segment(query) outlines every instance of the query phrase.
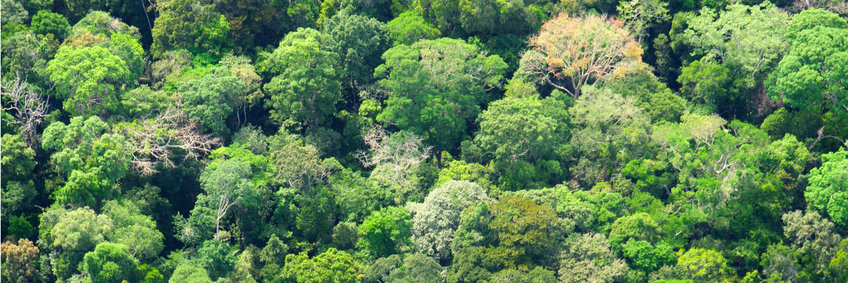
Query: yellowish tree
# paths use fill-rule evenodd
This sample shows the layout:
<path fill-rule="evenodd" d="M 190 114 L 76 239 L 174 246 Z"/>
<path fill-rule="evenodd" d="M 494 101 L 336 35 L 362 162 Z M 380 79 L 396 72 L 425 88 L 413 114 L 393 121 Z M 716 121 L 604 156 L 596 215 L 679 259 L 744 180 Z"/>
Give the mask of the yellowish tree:
<path fill-rule="evenodd" d="M 519 67 L 519 75 L 544 85 L 548 85 L 565 92 L 576 98 L 580 95 L 580 86 L 606 78 L 622 75 L 629 69 L 642 67 L 641 61 L 642 49 L 625 28 L 622 21 L 602 16 L 571 17 L 566 14 L 562 14 L 544 24 L 537 35 L 530 39 L 531 50 L 523 54 Z"/>

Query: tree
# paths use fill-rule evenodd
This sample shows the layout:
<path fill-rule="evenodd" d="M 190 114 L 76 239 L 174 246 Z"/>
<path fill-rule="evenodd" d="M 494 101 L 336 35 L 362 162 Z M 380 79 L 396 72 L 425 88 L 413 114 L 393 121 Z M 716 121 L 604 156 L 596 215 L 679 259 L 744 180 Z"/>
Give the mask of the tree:
<path fill-rule="evenodd" d="M 848 37 L 848 22 L 831 13 L 818 9 L 804 11 L 791 19 L 786 35 L 791 43 L 792 48 L 787 55 L 783 57 L 766 83 L 768 90 L 769 97 L 775 100 L 781 100 L 791 107 L 803 109 L 814 109 L 818 106 L 825 105 L 843 114 L 848 110 L 848 71 L 844 67 L 848 61 L 848 46 L 838 39 Z"/>
<path fill-rule="evenodd" d="M 54 192 L 54 197 L 61 203 L 79 206 L 87 205 L 98 208 L 101 201 L 111 196 L 113 188 L 117 181 L 125 176 L 130 166 L 132 151 L 123 136 L 116 134 L 110 134 L 108 125 L 97 117 L 93 116 L 86 119 L 78 116 L 71 119 L 70 123 L 54 122 L 44 130 L 42 144 L 43 149 L 55 152 L 51 155 L 51 161 L 55 166 L 58 172 L 66 176 L 67 180 L 62 188 Z"/>
<path fill-rule="evenodd" d="M 475 246 L 486 247 L 486 253 L 494 260 L 503 264 L 508 268 L 515 268 L 530 269 L 535 266 L 551 266 L 556 261 L 551 255 L 568 231 L 562 228 L 552 207 L 539 205 L 530 200 L 524 198 L 511 196 L 504 196 L 496 204 L 480 203 L 465 211 L 462 216 L 459 226 L 454 235 L 453 248 L 454 254 L 464 248 Z"/>
<path fill-rule="evenodd" d="M 49 84 L 46 78 L 42 78 L 41 74 L 46 67 L 48 62 L 53 58 L 59 46 L 60 42 L 50 36 L 44 37 L 39 37 L 32 31 L 25 30 L 17 32 L 9 36 L 4 36 L 4 42 L 0 48 L 4 57 L 4 62 L 0 68 L 3 72 L 3 79 L 9 80 L 13 80 L 15 76 L 20 76 L 33 83 L 41 87 L 47 87 Z"/>
<path fill-rule="evenodd" d="M 197 261 L 198 265 L 209 273 L 210 279 L 216 280 L 221 277 L 224 277 L 231 273 L 235 268 L 238 257 L 235 252 L 228 244 L 218 241 L 206 240 L 197 251 L 198 255 Z"/>
<path fill-rule="evenodd" d="M 386 28 L 390 36 L 394 41 L 393 46 L 403 45 L 411 45 L 419 40 L 432 40 L 440 37 L 441 33 L 439 30 L 431 25 L 419 14 L 413 10 L 409 10 L 402 13 L 387 23 Z"/>
<path fill-rule="evenodd" d="M 646 143 L 650 134 L 650 120 L 637 105 L 635 97 L 623 97 L 606 89 L 597 89 L 593 87 L 585 87 L 583 95 L 576 100 L 573 107 L 568 110 L 575 128 L 570 143 L 576 153 L 576 166 L 571 168 L 571 172 L 582 184 L 590 186 L 598 181 L 607 180 L 628 161 L 638 158 L 646 149 Z"/>
<path fill-rule="evenodd" d="M 826 270 L 831 259 L 836 255 L 838 245 L 842 239 L 840 235 L 834 231 L 833 222 L 821 217 L 816 211 L 804 213 L 796 210 L 797 211 L 788 212 L 783 215 L 783 220 L 785 224 L 783 228 L 783 234 L 789 241 L 790 245 L 798 255 L 804 268 L 805 274 L 814 280 L 827 278 Z"/>
<path fill-rule="evenodd" d="M 342 70 L 339 64 L 338 44 L 331 36 L 309 28 L 300 28 L 295 32 L 287 34 L 265 63 L 274 76 L 264 88 L 272 99 L 265 106 L 271 108 L 271 116 L 273 120 L 285 125 L 292 125 L 317 126 L 324 125 L 332 114 L 336 112 L 335 104 L 341 99 L 340 75 Z"/>
<path fill-rule="evenodd" d="M 458 0 L 457 3 L 458 20 L 456 24 L 462 28 L 466 33 L 485 36 L 510 33 L 523 35 L 531 32 L 539 26 L 546 15 L 535 11 L 531 5 L 536 4 L 536 2 L 514 1 L 489 1 L 467 0 Z"/>
<path fill-rule="evenodd" d="M 388 125 L 397 125 L 400 129 L 409 131 L 422 137 L 439 152 L 452 148 L 461 141 L 467 127 L 467 120 L 477 116 L 480 110 L 480 104 L 486 102 L 486 88 L 494 88 L 499 86 L 507 66 L 497 55 L 487 56 L 483 55 L 476 46 L 469 44 L 462 40 L 444 38 L 418 41 L 410 46 L 404 45 L 395 46 L 383 54 L 384 64 L 378 66 L 374 73 L 375 77 L 382 79 L 377 84 L 390 93 L 382 112 L 376 116 L 377 120 Z"/>
<path fill-rule="evenodd" d="M 127 246 L 105 242 L 97 245 L 94 251 L 86 253 L 81 266 L 83 272 L 88 273 L 92 283 L 131 281 L 138 280 L 139 274 L 137 269 L 138 265 L 138 261 L 130 255 Z"/>
<path fill-rule="evenodd" d="M 38 247 L 34 246 L 32 241 L 22 238 L 18 240 L 17 244 L 7 241 L 0 245 L 0 251 L 2 251 L 3 259 L 2 279 L 17 282 L 38 282 L 38 257 L 39 251 Z"/>
<path fill-rule="evenodd" d="M 173 274 L 168 282 L 175 283 L 181 282 L 192 283 L 209 283 L 214 282 L 210 279 L 206 270 L 191 263 L 185 263 L 180 265 L 174 270 Z"/>
<path fill-rule="evenodd" d="M 461 213 L 472 204 L 489 199 L 484 190 L 477 184 L 465 181 L 449 181 L 431 191 L 422 204 L 410 204 L 410 209 L 413 213 L 412 223 L 413 241 L 418 252 L 444 260 L 450 259 L 454 232 L 459 226 Z"/>
<path fill-rule="evenodd" d="M 693 54 L 703 56 L 701 62 L 714 62 L 722 64 L 734 72 L 734 76 L 743 80 L 748 88 L 754 88 L 775 65 L 780 57 L 788 48 L 787 42 L 783 35 L 785 28 L 789 22 L 788 15 L 769 2 L 765 2 L 759 5 L 751 6 L 740 4 L 729 5 L 726 10 L 717 15 L 714 9 L 702 8 L 699 15 L 689 20 L 688 28 L 683 35 L 689 45 L 694 47 Z"/>
<path fill-rule="evenodd" d="M 399 254 L 395 254 L 390 256 L 377 259 L 374 263 L 369 266 L 364 271 L 363 278 L 363 282 L 373 283 L 386 282 L 389 280 L 389 276 L 391 272 L 395 270 L 401 266 L 403 262 L 403 258 Z"/>
<path fill-rule="evenodd" d="M 438 282 L 442 280 L 441 274 L 442 268 L 435 259 L 432 258 L 419 253 L 415 253 L 404 258 L 402 265 L 396 269 L 392 270 L 388 277 L 391 282 L 418 282 L 422 283 L 429 282 Z"/>
<path fill-rule="evenodd" d="M 251 170 L 250 165 L 245 162 L 233 159 L 229 159 L 210 164 L 203 172 L 200 177 L 201 185 L 205 193 L 205 205 L 212 207 L 217 207 L 215 219 L 215 234 L 214 239 L 219 241 L 221 225 L 229 210 L 234 205 L 239 204 L 243 205 L 249 199 L 255 197 L 255 185 L 250 181 Z"/>
<path fill-rule="evenodd" d="M 277 148 L 272 147 L 268 162 L 271 163 L 277 180 L 289 188 L 295 189 L 307 195 L 314 193 L 315 189 L 325 184 L 328 177 L 338 168 L 333 163 L 334 159 L 321 160 L 320 153 L 314 146 L 306 144 L 300 140 L 293 140 Z"/>
<path fill-rule="evenodd" d="M 331 36 L 338 46 L 337 48 L 340 59 L 339 78 L 343 81 L 346 88 L 357 90 L 372 81 L 374 68 L 382 63 L 380 56 L 390 47 L 389 37 L 385 25 L 375 19 L 364 16 L 353 14 L 343 10 L 325 22 L 323 30 L 327 35 Z"/>
<path fill-rule="evenodd" d="M 87 47 L 77 47 L 63 46 L 59 50 L 55 58 L 48 63 L 45 71 L 49 76 L 50 80 L 56 84 L 57 97 L 64 101 L 63 108 L 70 113 L 77 115 L 100 115 L 117 110 L 119 103 L 119 94 L 122 88 L 133 83 L 133 78 L 125 62 L 119 57 L 114 55 L 107 49 L 99 46 Z"/>
<path fill-rule="evenodd" d="M 639 45 L 623 27 L 623 22 L 598 16 L 588 16 L 584 18 L 573 18 L 563 13 L 544 24 L 538 34 L 529 40 L 532 50 L 526 52 L 521 59 L 518 75 L 543 85 L 548 85 L 565 92 L 575 98 L 580 96 L 582 86 L 605 78 L 619 76 L 631 69 L 638 68 L 641 61 L 642 50 Z"/>
<path fill-rule="evenodd" d="M 628 259 L 629 267 L 640 270 L 647 274 L 656 270 L 664 266 L 671 265 L 676 262 L 676 256 L 671 246 L 663 242 L 660 242 L 654 245 L 647 241 L 630 238 L 621 247 L 623 256 Z"/>
<path fill-rule="evenodd" d="M 229 130 L 226 125 L 226 119 L 232 114 L 236 107 L 235 101 L 246 91 L 246 87 L 243 82 L 234 76 L 232 76 L 226 68 L 220 68 L 215 70 L 210 74 L 202 77 L 178 83 L 177 91 L 181 96 L 183 104 L 182 111 L 192 120 L 198 122 L 204 129 L 219 135 L 228 134 Z"/>
<path fill-rule="evenodd" d="M 223 57 L 219 63 L 223 66 L 229 69 L 229 73 L 239 79 L 245 85 L 241 93 L 237 93 L 235 97 L 233 97 L 236 116 L 238 121 L 238 125 L 242 126 L 247 119 L 247 112 L 249 108 L 259 105 L 265 95 L 261 90 L 262 78 L 256 73 L 255 68 L 251 63 L 251 58 L 244 56 L 236 56 L 229 54 Z"/>
<path fill-rule="evenodd" d="M 513 164 L 519 160 L 534 162 L 540 159 L 556 159 L 559 145 L 564 143 L 569 137 L 569 117 L 566 111 L 566 103 L 559 98 L 552 96 L 541 100 L 536 96 L 527 96 L 523 97 L 509 96 L 503 99 L 492 102 L 486 110 L 482 112 L 478 118 L 480 129 L 474 140 L 487 153 L 491 153 L 495 160 L 506 162 Z"/>
<path fill-rule="evenodd" d="M 45 10 L 40 10 L 37 14 L 32 17 L 30 25 L 31 25 L 32 29 L 36 34 L 43 35 L 53 34 L 55 39 L 59 40 L 63 39 L 67 36 L 70 29 L 70 26 L 66 18 L 62 15 Z"/>
<path fill-rule="evenodd" d="M 4 103 L 2 110 L 6 113 L 12 112 L 13 119 L 7 123 L 18 126 L 25 139 L 26 143 L 31 146 L 36 142 L 37 136 L 37 128 L 48 113 L 49 106 L 48 102 L 42 99 L 40 94 L 36 92 L 33 86 L 21 79 L 19 75 L 12 81 L 5 81 L 0 84 L 0 95 L 2 95 Z"/>
<path fill-rule="evenodd" d="M 367 217 L 359 227 L 359 241 L 357 245 L 374 257 L 378 258 L 395 254 L 402 250 L 411 243 L 410 238 L 411 234 L 410 229 L 412 225 L 409 213 L 405 208 L 393 206 L 374 211 L 371 215 Z"/>
<path fill-rule="evenodd" d="M 299 283 L 322 282 L 356 282 L 359 275 L 360 266 L 351 255 L 343 251 L 339 251 L 334 248 L 329 248 L 328 250 L 310 259 L 304 252 L 297 255 L 291 254 L 286 257 L 286 263 L 282 275 L 283 278 L 293 280 Z"/>
<path fill-rule="evenodd" d="M 154 58 L 159 58 L 166 50 L 184 48 L 196 54 L 204 52 L 219 53 L 228 45 L 226 39 L 230 29 L 229 24 L 224 16 L 214 10 L 214 6 L 211 1 L 199 0 L 168 0 L 156 2 L 159 15 L 155 20 L 152 31 L 153 43 L 150 49 Z"/>
<path fill-rule="evenodd" d="M 601 84 L 601 88 L 608 89 L 625 97 L 632 96 L 637 98 L 644 113 L 648 114 L 653 122 L 665 121 L 674 122 L 678 122 L 680 118 L 688 108 L 689 101 L 675 93 L 664 83 L 656 76 L 652 72 L 647 71 L 635 72 L 626 75 L 622 78 L 618 78 L 610 81 L 605 81 Z"/>
<path fill-rule="evenodd" d="M 505 269 L 494 274 L 489 282 L 496 283 L 522 282 L 529 283 L 529 282 L 536 283 L 551 283 L 558 282 L 556 276 L 556 272 L 540 267 L 536 267 L 532 271 L 526 272 L 514 269 Z"/>
<path fill-rule="evenodd" d="M 55 249 L 60 249 L 61 251 L 80 252 L 85 252 L 94 250 L 97 245 L 106 241 L 106 235 L 114 229 L 114 224 L 108 216 L 102 215 L 98 215 L 88 207 L 84 207 L 69 211 L 59 217 L 59 219 L 49 231 L 50 237 L 44 240 L 53 240 L 48 244 Z"/>
<path fill-rule="evenodd" d="M 14 214 L 14 213 L 22 210 L 32 203 L 33 198 L 38 194 L 33 179 L 33 172 L 37 164 L 35 157 L 35 151 L 25 143 L 22 137 L 18 135 L 4 134 L 2 137 L 2 144 L 0 147 L 0 151 L 2 163 L 0 163 L 3 177 L 2 182 L 2 214 L 5 218 Z"/>
<path fill-rule="evenodd" d="M 159 59 L 152 62 L 151 67 L 151 87 L 154 89 L 161 89 L 167 78 L 172 74 L 178 74 L 187 69 L 191 68 L 192 58 L 192 54 L 184 49 L 179 49 L 175 50 L 171 50 L 163 53 Z"/>
<path fill-rule="evenodd" d="M 378 186 L 371 180 L 360 175 L 360 173 L 349 169 L 345 169 L 331 175 L 328 181 L 331 185 L 339 212 L 343 217 L 339 220 L 350 221 L 360 223 L 373 211 L 379 210 L 392 197 L 389 191 Z"/>
<path fill-rule="evenodd" d="M 648 36 L 647 31 L 657 22 L 665 21 L 669 19 L 668 9 L 666 8 L 668 4 L 654 0 L 633 0 L 629 1 L 621 1 L 617 7 L 620 18 L 625 22 L 624 26 L 630 30 L 631 34 L 636 36 L 636 39 L 639 44 L 643 44 L 643 37 Z"/>
<path fill-rule="evenodd" d="M 677 268 L 681 269 L 687 277 L 695 280 L 714 281 L 728 279 L 733 275 L 733 269 L 727 265 L 727 261 L 719 252 L 710 249 L 692 248 L 678 257 Z"/>
<path fill-rule="evenodd" d="M 164 248 L 163 242 L 164 238 L 163 234 L 158 230 L 156 222 L 149 216 L 142 214 L 142 211 L 133 203 L 129 201 L 120 202 L 115 200 L 105 203 L 101 214 L 108 216 L 112 221 L 114 228 L 107 236 L 110 242 L 124 246 L 131 257 L 144 261 L 148 260 L 155 259 Z"/>
<path fill-rule="evenodd" d="M 658 223 L 652 219 L 650 215 L 643 212 L 635 213 L 635 214 L 619 218 L 613 223 L 609 239 L 617 247 L 631 240 L 646 241 L 653 243 L 657 241 L 661 238 L 660 227 Z"/>
<path fill-rule="evenodd" d="M 417 167 L 428 158 L 430 154 L 431 147 L 425 147 L 421 139 L 412 133 L 404 131 L 389 134 L 381 126 L 376 126 L 364 133 L 363 138 L 366 144 L 370 149 L 368 153 L 362 152 L 356 155 L 365 167 L 376 166 L 369 178 L 380 186 L 390 188 L 394 193 L 395 203 L 402 204 L 406 198 L 417 193 L 416 188 L 420 186 L 415 174 Z"/>
<path fill-rule="evenodd" d="M 798 264 L 791 248 L 781 244 L 775 244 L 768 247 L 766 251 L 761 257 L 762 258 L 760 265 L 762 268 L 763 277 L 770 279 L 775 278 L 780 280 L 792 282 L 800 279 L 799 277 L 802 270 Z"/>
<path fill-rule="evenodd" d="M 191 121 L 187 115 L 174 109 L 168 108 L 155 117 L 116 125 L 113 131 L 125 137 L 133 151 L 132 160 L 132 168 L 143 175 L 153 175 L 158 167 L 176 168 L 175 160 L 182 155 L 183 160 L 193 159 L 198 161 L 203 155 L 211 153 L 214 147 L 221 145 L 220 139 L 201 133 L 198 123 Z"/>
<path fill-rule="evenodd" d="M 822 155 L 822 165 L 810 171 L 809 183 L 804 194 L 806 200 L 809 205 L 819 211 L 826 212 L 835 223 L 841 225 L 848 224 L 848 173 L 848 152 L 840 149 L 839 151 Z"/>
<path fill-rule="evenodd" d="M 628 268 L 624 261 L 616 257 L 612 252 L 606 239 L 602 234 L 588 233 L 572 235 L 567 241 L 560 261 L 559 278 L 561 282 L 614 282 L 622 279 L 627 272 Z"/>

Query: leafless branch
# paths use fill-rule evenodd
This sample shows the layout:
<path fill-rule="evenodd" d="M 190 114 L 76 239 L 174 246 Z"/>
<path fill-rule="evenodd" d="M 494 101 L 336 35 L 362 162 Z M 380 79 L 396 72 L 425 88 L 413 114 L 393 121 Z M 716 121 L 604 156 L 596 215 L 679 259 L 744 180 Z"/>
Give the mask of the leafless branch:
<path fill-rule="evenodd" d="M 10 123 L 20 125 L 28 145 L 32 146 L 36 139 L 38 125 L 43 121 L 43 117 L 47 115 L 49 108 L 48 102 L 42 99 L 40 95 L 31 89 L 25 79 L 21 79 L 19 75 L 12 81 L 6 81 L 1 84 L 2 90 L 0 93 L 4 98 L 3 111 L 11 114 L 15 119 Z"/>

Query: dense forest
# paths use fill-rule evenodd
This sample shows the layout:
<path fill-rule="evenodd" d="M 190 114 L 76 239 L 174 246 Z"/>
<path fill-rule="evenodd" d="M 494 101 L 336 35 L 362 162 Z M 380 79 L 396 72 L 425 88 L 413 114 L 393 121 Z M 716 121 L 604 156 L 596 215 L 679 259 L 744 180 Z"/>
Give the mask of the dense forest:
<path fill-rule="evenodd" d="M 848 282 L 848 2 L 842 0 L 479 0 L 2 0 L 2 267 L 2 282 L 753 282 Z"/>

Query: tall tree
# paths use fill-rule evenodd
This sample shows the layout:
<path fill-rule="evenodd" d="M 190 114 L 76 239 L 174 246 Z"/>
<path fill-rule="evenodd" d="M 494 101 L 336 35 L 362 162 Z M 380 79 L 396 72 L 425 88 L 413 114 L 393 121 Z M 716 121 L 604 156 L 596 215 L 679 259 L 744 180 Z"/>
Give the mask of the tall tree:
<path fill-rule="evenodd" d="M 55 83 L 58 98 L 64 101 L 63 108 L 70 113 L 77 115 L 100 115 L 117 110 L 119 103 L 119 94 L 126 85 L 132 85 L 134 79 L 125 62 L 119 57 L 113 54 L 107 49 L 99 46 L 89 47 L 76 47 L 62 46 L 54 59 L 49 62 L 45 71 L 49 76 L 50 80 Z"/>
<path fill-rule="evenodd" d="M 789 25 L 786 36 L 790 40 L 792 48 L 787 55 L 783 57 L 767 83 L 770 98 L 777 100 L 781 100 L 791 107 L 803 109 L 815 109 L 822 106 L 830 108 L 844 117 L 848 111 L 848 69 L 844 68 L 848 63 L 848 46 L 843 39 L 848 37 L 848 22 L 834 14 L 818 9 L 805 11 L 793 17 Z"/>
<path fill-rule="evenodd" d="M 270 99 L 266 106 L 271 108 L 271 118 L 278 123 L 285 125 L 320 126 L 328 122 L 329 118 L 336 110 L 335 104 L 341 99 L 341 94 L 339 56 L 337 52 L 337 44 L 331 36 L 309 28 L 299 28 L 297 31 L 287 34 L 265 63 L 270 71 L 274 76 L 264 88 Z"/>
<path fill-rule="evenodd" d="M 809 205 L 819 211 L 826 212 L 835 223 L 841 225 L 848 224 L 848 173 L 848 153 L 843 150 L 822 155 L 822 165 L 811 170 L 809 176 L 809 183 L 804 194 L 806 200 Z"/>
<path fill-rule="evenodd" d="M 451 256 L 451 249 L 454 233 L 460 222 L 460 215 L 466 208 L 479 201 L 490 200 L 484 190 L 477 184 L 465 181 L 449 181 L 432 190 L 422 204 L 411 204 L 411 209 L 413 213 L 412 225 L 413 239 L 417 251 L 429 256 L 433 256 L 441 260 L 448 260 Z"/>
<path fill-rule="evenodd" d="M 76 206 L 85 206 L 98 207 L 102 201 L 113 196 L 113 190 L 118 181 L 126 175 L 130 166 L 132 150 L 123 136 L 109 133 L 109 126 L 98 117 L 94 116 L 85 119 L 79 116 L 71 119 L 70 123 L 54 122 L 44 130 L 42 146 L 46 150 L 52 151 L 51 161 L 59 172 L 67 178 L 63 187 L 54 192 L 54 197 L 61 203 Z"/>
<path fill-rule="evenodd" d="M 152 31 L 153 44 L 150 48 L 154 58 L 158 58 L 165 52 L 171 49 L 185 48 L 194 53 L 208 52 L 213 53 L 221 53 L 228 45 L 227 38 L 230 27 L 225 16 L 216 11 L 212 1 L 204 0 L 167 0 L 163 1 L 157 1 L 156 6 L 159 15 L 155 20 Z"/>
<path fill-rule="evenodd" d="M 389 92 L 389 97 L 384 101 L 385 107 L 376 120 L 388 125 L 395 125 L 401 129 L 410 131 L 425 138 L 427 144 L 434 146 L 438 156 L 439 152 L 452 148 L 462 140 L 468 121 L 480 113 L 480 104 L 487 102 L 487 88 L 499 87 L 507 66 L 498 55 L 486 56 L 476 47 L 462 40 L 444 38 L 436 40 L 424 40 L 414 43 L 410 46 L 400 45 L 386 51 L 383 55 L 385 63 L 376 68 L 374 76 L 382 79 L 377 84 Z"/>
<path fill-rule="evenodd" d="M 548 85 L 565 92 L 575 98 L 580 96 L 582 86 L 611 76 L 615 77 L 626 73 L 628 69 L 641 68 L 642 49 L 624 27 L 624 23 L 617 20 L 594 15 L 578 18 L 574 18 L 563 13 L 544 24 L 537 35 L 531 38 L 530 43 L 533 49 L 525 53 L 522 57 L 517 74 L 543 85 Z"/>

